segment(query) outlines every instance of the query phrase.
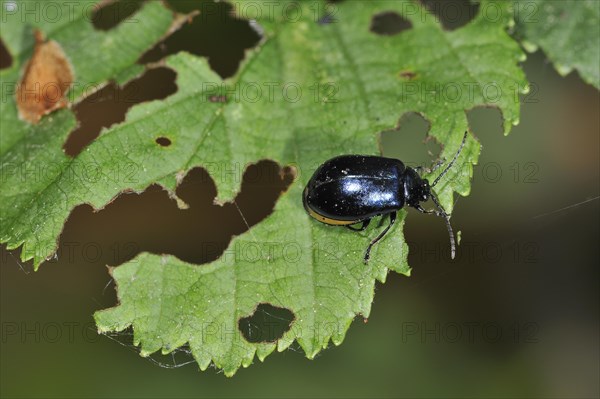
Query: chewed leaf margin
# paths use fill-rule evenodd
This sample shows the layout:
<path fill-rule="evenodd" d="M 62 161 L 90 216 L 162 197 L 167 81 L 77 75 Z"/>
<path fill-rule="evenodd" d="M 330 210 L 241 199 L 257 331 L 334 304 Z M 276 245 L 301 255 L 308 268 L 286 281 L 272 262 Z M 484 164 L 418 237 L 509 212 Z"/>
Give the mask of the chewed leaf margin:
<path fill-rule="evenodd" d="M 135 344 L 140 346 L 143 357 L 158 351 L 167 353 L 187 342 L 202 371 L 213 363 L 231 377 L 240 366 L 248 367 L 256 356 L 261 360 L 276 349 L 282 352 L 296 339 L 310 359 L 331 342 L 337 345 L 341 343 L 350 324 L 357 314 L 368 318 L 373 298 L 375 280 L 384 281 L 389 269 L 408 275 L 410 271 L 406 262 L 407 246 L 401 232 L 406 212 L 401 210 L 399 223 L 377 248 L 368 267 L 362 265 L 361 257 L 367 237 L 321 225 L 309 219 L 301 205 L 301 191 L 310 174 L 304 167 L 298 181 L 281 197 L 272 215 L 249 232 L 235 238 L 230 245 L 230 255 L 241 253 L 244 246 L 293 242 L 301 243 L 299 261 L 285 261 L 282 256 L 266 256 L 254 259 L 220 257 L 217 261 L 198 267 L 186 264 L 170 256 L 141 255 L 135 260 L 112 271 L 118 286 L 119 306 L 94 314 L 100 332 L 120 331 L 133 326 Z M 286 131 L 286 125 L 309 135 L 303 141 L 318 140 L 319 158 L 350 151 L 375 153 L 377 132 L 394 124 L 403 111 L 421 112 L 432 124 L 431 134 L 444 146 L 443 154 L 452 156 L 460 144 L 466 124 L 465 110 L 478 105 L 495 105 L 503 112 L 505 134 L 518 122 L 519 109 L 514 94 L 526 92 L 524 75 L 517 65 L 525 56 L 504 31 L 511 17 L 507 17 L 501 25 L 490 25 L 481 16 L 465 27 L 443 35 L 445 40 L 463 42 L 472 39 L 481 46 L 494 46 L 492 39 L 502 39 L 500 58 L 506 63 L 501 74 L 490 72 L 510 94 L 496 104 L 490 104 L 485 97 L 474 98 L 466 107 L 461 104 L 446 113 L 439 111 L 439 104 L 389 102 L 390 93 L 380 97 L 376 90 L 373 102 L 383 105 L 382 110 L 366 107 L 368 125 L 359 125 L 356 131 L 365 133 L 365 139 L 349 136 L 336 140 L 328 145 L 312 133 L 310 125 L 295 127 L 292 111 L 304 114 L 304 110 L 285 104 L 283 116 L 259 118 L 257 113 L 251 113 L 256 119 L 250 127 L 234 123 L 239 116 L 249 111 L 244 104 L 222 105 L 211 125 L 212 137 L 226 137 L 234 142 L 216 141 L 226 148 L 224 152 L 215 151 L 212 157 L 223 157 L 233 148 L 252 149 L 242 134 L 259 130 L 265 134 L 264 141 Z M 288 309 L 296 316 L 293 326 L 275 343 L 248 343 L 237 329 L 237 321 L 253 313 L 261 302 Z M 276 51 L 299 42 L 320 43 L 309 38 L 301 38 L 275 23 L 267 31 L 266 39 L 242 67 L 241 78 L 229 82 L 259 81 L 260 73 L 269 68 L 265 61 L 282 62 Z M 472 169 L 481 148 L 470 134 L 459 163 L 462 173 L 450 174 L 449 179 L 439 187 L 443 203 L 451 209 L 453 192 L 468 194 Z M 341 46 L 337 54 L 350 61 L 358 55 L 343 42 L 343 33 L 334 25 L 312 55 Z M 428 59 L 408 65 L 398 57 L 392 57 L 393 69 L 386 65 L 380 67 L 376 79 L 410 69 L 426 68 L 415 76 L 427 76 Z M 364 5 L 369 12 L 349 12 L 345 15 L 350 26 L 368 26 L 368 15 L 388 9 L 393 4 L 388 2 Z M 449 55 L 458 65 L 458 69 L 467 67 L 469 53 L 451 47 Z M 353 63 L 351 79 L 359 80 L 355 85 L 358 94 L 377 82 L 360 82 L 360 65 Z M 216 176 L 221 197 L 229 199 L 236 186 Z M 302 158 L 291 158 L 284 145 L 276 161 L 304 166 Z M 437 36 L 437 25 L 419 20 L 412 16 L 414 25 Z M 297 29 L 310 36 L 309 22 L 304 21 Z M 240 154 L 242 160 L 255 158 L 263 153 Z M 235 128 L 242 138 L 230 135 L 226 128 Z M 333 114 L 331 121 L 345 119 L 335 115 L 336 109 L 328 108 Z M 512 15 L 504 3 L 500 3 L 506 15 Z M 335 245 L 323 249 L 321 244 L 329 242 Z M 196 62 L 183 56 L 171 60 L 184 59 L 190 63 Z M 441 67 L 437 76 L 445 77 Z M 371 49 L 368 38 L 364 47 Z M 342 99 L 355 102 L 356 97 Z M 293 136 L 296 145 L 300 136 Z M 484 54 L 489 56 L 491 52 L 486 48 Z M 299 238 L 308 234 L 312 239 Z"/>

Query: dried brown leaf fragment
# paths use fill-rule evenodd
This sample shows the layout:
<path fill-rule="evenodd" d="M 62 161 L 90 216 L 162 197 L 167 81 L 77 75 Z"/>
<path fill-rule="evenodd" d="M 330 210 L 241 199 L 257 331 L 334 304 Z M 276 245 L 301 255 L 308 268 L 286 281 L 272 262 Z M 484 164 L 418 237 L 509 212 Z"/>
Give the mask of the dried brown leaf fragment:
<path fill-rule="evenodd" d="M 64 52 L 58 43 L 52 40 L 46 41 L 41 31 L 35 30 L 35 37 L 36 42 L 32 57 L 27 63 L 16 93 L 16 101 L 20 118 L 34 124 L 39 122 L 41 117 L 55 110 L 66 107 L 69 103 L 66 95 L 74 79 L 74 75 L 72 67 Z"/>

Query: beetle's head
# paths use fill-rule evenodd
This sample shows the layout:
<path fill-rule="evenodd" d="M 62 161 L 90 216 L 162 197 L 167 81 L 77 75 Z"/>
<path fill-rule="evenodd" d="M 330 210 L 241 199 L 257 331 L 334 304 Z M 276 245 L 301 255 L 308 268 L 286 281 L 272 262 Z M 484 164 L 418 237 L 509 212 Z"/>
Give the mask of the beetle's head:
<path fill-rule="evenodd" d="M 429 200 L 431 191 L 430 185 L 427 179 L 421 178 L 415 170 L 411 168 L 406 169 L 404 183 L 404 195 L 406 203 L 411 206 L 417 206 L 421 202 L 425 202 Z"/>
<path fill-rule="evenodd" d="M 418 201 L 423 202 L 428 201 L 430 194 L 430 189 L 431 191 L 430 185 L 427 179 L 421 179 L 420 184 L 420 191 L 419 189 L 420 196 L 420 200 Z"/>

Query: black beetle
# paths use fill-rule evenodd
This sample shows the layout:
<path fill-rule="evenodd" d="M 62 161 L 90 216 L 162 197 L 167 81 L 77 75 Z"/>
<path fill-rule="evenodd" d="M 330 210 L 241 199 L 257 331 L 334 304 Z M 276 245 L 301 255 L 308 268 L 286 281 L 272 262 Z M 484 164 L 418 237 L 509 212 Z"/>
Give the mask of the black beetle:
<path fill-rule="evenodd" d="M 354 231 L 365 230 L 373 217 L 390 214 L 390 220 L 388 225 L 368 246 L 364 256 L 364 263 L 368 262 L 372 248 L 389 230 L 396 220 L 396 212 L 406 204 L 424 213 L 433 214 L 444 218 L 449 232 L 452 260 L 455 256 L 455 242 L 449 216 L 440 204 L 432 189 L 454 164 L 465 144 L 467 133 L 466 131 L 460 146 L 451 162 L 434 181 L 431 187 L 427 179 L 422 178 L 416 170 L 406 166 L 400 160 L 376 156 L 354 155 L 343 155 L 328 160 L 317 169 L 309 181 L 303 193 L 303 203 L 308 214 L 318 221 L 330 225 L 345 226 Z M 419 204 L 428 200 L 430 197 L 439 210 L 425 210 Z M 358 222 L 363 224 L 357 228 L 351 227 Z M 443 164 L 439 163 L 434 166 L 433 171 Z"/>

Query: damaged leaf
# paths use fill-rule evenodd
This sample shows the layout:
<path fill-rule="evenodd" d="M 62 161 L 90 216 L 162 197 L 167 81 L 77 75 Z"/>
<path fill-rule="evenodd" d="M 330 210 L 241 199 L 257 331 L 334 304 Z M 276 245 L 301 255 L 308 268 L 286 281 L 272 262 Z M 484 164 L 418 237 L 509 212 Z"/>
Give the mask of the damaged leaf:
<path fill-rule="evenodd" d="M 54 252 L 56 240 L 69 213 L 77 204 L 87 203 L 99 210 L 124 190 L 140 191 L 157 182 L 174 194 L 180 177 L 194 167 L 205 166 L 217 185 L 219 203 L 231 200 L 240 187 L 240 175 L 246 166 L 265 158 L 296 167 L 297 179 L 278 201 L 271 215 L 234 240 L 218 260 L 204 265 L 191 265 L 172 256 L 145 254 L 111 271 L 118 288 L 119 305 L 95 314 L 99 331 L 118 331 L 133 326 L 134 340 L 144 356 L 159 351 L 166 354 L 187 343 L 202 370 L 212 363 L 230 376 L 241 366 L 249 366 L 256 355 L 261 361 L 276 349 L 282 352 L 296 340 L 310 359 L 331 342 L 339 346 L 355 316 L 369 317 L 376 281 L 384 281 L 389 270 L 408 275 L 407 246 L 402 233 L 405 210 L 392 230 L 374 249 L 368 267 L 361 260 L 367 242 L 382 228 L 374 226 L 362 233 L 326 226 L 312 220 L 303 209 L 301 192 L 316 167 L 326 159 L 343 153 L 378 154 L 378 133 L 395 127 L 403 113 L 418 112 L 431 123 L 429 134 L 444 146 L 441 156 L 451 160 L 468 126 L 465 110 L 482 105 L 498 107 L 503 114 L 506 135 L 519 118 L 519 95 L 527 85 L 518 64 L 525 56 L 505 31 L 512 21 L 505 2 L 498 3 L 504 18 L 489 19 L 480 14 L 465 26 L 448 33 L 416 2 L 391 1 L 387 2 L 346 2 L 338 5 L 334 16 L 327 23 L 313 10 L 322 9 L 324 3 L 303 2 L 297 20 L 265 14 L 257 19 L 264 36 L 259 46 L 248 54 L 234 77 L 224 80 L 211 70 L 206 60 L 184 52 L 166 58 L 165 66 L 177 72 L 177 92 L 163 100 L 132 106 L 123 122 L 109 128 L 76 157 L 69 159 L 59 149 L 74 123 L 71 113 L 65 109 L 43 118 L 34 131 L 14 131 L 25 139 L 2 139 L 2 170 L 0 238 L 11 249 L 23 244 L 22 258 L 34 260 L 35 267 Z M 294 316 L 276 343 L 266 339 L 247 339 L 238 328 L 253 316 L 260 303 L 287 310 Z M 452 209 L 453 192 L 468 195 L 473 164 L 477 162 L 481 146 L 470 133 L 456 168 L 436 188 L 445 208 Z M 409 28 L 395 35 L 379 35 L 370 31 L 373 16 L 392 11 L 411 23 Z M 52 164 L 57 171 L 20 185 L 18 170 L 25 166 Z M 136 166 L 133 180 L 122 172 L 131 164 Z"/>
<path fill-rule="evenodd" d="M 564 76 L 576 69 L 584 81 L 600 89 L 600 3 L 596 0 L 568 0 L 554 1 L 532 0 L 520 0 L 515 3 L 515 12 L 518 35 L 522 37 L 522 45 L 530 52 L 536 51 L 538 47 L 542 49 L 554 65 L 557 71 Z"/>
<path fill-rule="evenodd" d="M 68 59 L 59 44 L 53 40 L 45 41 L 41 31 L 36 30 L 35 35 L 36 42 L 33 54 L 27 64 L 16 94 L 16 100 L 20 117 L 31 123 L 38 123 L 42 116 L 53 111 L 68 106 L 68 101 L 65 95 L 74 80 L 72 68 Z"/>

